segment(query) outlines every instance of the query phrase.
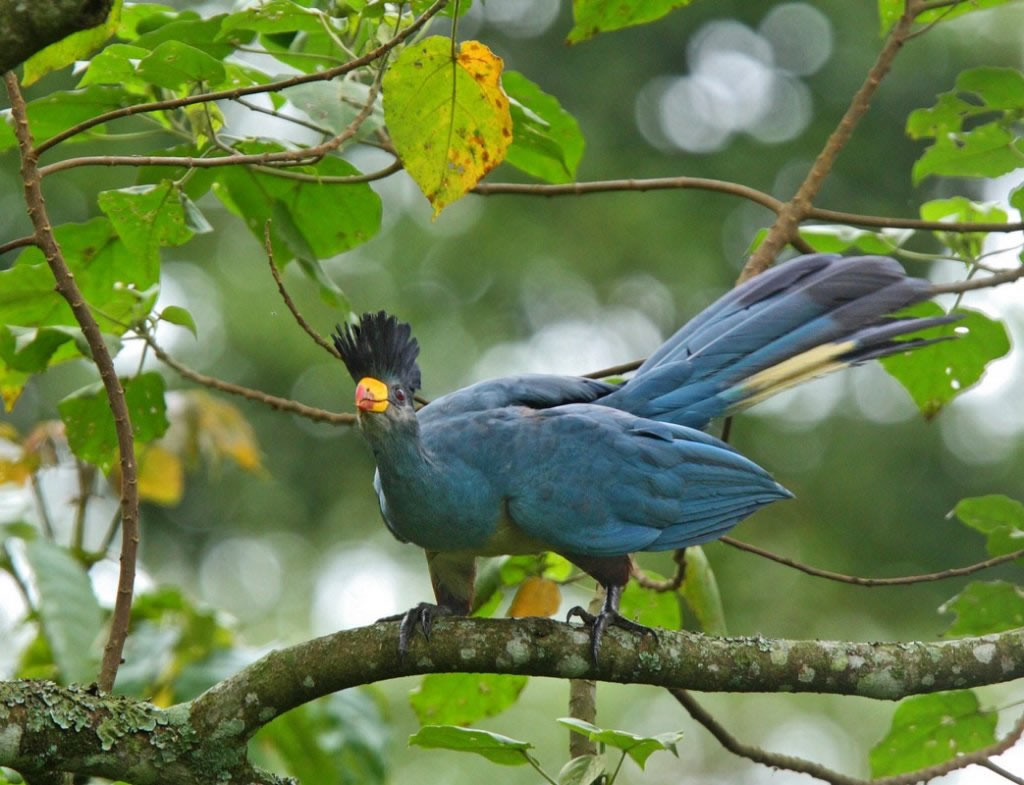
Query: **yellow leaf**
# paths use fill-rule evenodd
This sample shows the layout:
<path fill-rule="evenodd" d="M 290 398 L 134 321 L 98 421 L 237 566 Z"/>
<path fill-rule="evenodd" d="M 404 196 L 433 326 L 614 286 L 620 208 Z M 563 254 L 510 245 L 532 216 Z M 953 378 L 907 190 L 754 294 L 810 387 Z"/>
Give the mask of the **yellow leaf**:
<path fill-rule="evenodd" d="M 537 616 L 548 617 L 557 612 L 561 602 L 560 590 L 558 584 L 548 579 L 532 576 L 525 579 L 519 587 L 506 615 L 512 618 L 518 618 L 530 616 Z"/>
<path fill-rule="evenodd" d="M 165 506 L 173 506 L 179 503 L 183 495 L 184 483 L 184 470 L 181 459 L 169 451 L 152 443 L 139 453 L 138 490 L 140 499 Z"/>
<path fill-rule="evenodd" d="M 503 161 L 513 136 L 509 100 L 501 85 L 502 60 L 478 41 L 463 41 L 453 59 L 452 42 L 444 36 L 433 36 L 405 49 L 389 69 L 383 80 L 385 120 L 393 143 L 406 169 L 433 205 L 435 217 L 447 205 L 460 198 L 471 189 L 492 169 Z"/>

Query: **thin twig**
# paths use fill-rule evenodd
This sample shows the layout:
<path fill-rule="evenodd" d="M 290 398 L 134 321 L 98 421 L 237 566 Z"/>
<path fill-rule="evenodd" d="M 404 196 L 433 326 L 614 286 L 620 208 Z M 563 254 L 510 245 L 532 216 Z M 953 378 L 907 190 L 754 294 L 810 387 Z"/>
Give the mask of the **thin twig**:
<path fill-rule="evenodd" d="M 241 98 L 236 98 L 235 102 L 251 111 L 257 112 L 293 123 L 311 130 L 320 134 L 327 138 L 331 137 L 335 131 L 323 127 L 304 119 L 283 113 L 275 109 L 265 108 Z"/>
<path fill-rule="evenodd" d="M 753 277 L 768 267 L 785 244 L 797 235 L 797 227 L 805 219 L 813 201 L 834 165 L 839 153 L 847 143 L 860 120 L 869 108 L 872 97 L 890 68 L 912 27 L 919 2 L 908 0 L 905 12 L 891 30 L 886 42 L 862 85 L 855 94 L 842 118 L 830 136 L 793 198 L 783 206 L 764 240 L 748 260 L 739 277 L 740 282 Z"/>
<path fill-rule="evenodd" d="M 336 425 L 353 425 L 356 421 L 355 415 L 347 413 L 336 413 L 302 404 L 296 401 L 271 395 L 261 391 L 239 385 L 197 372 L 182 364 L 169 355 L 147 334 L 142 334 L 143 338 L 152 349 L 157 358 L 184 378 L 206 387 L 264 404 L 276 410 L 289 412 L 317 422 L 325 422 Z"/>
<path fill-rule="evenodd" d="M 865 780 L 842 774 L 815 762 L 796 757 L 767 751 L 755 746 L 741 742 L 733 736 L 684 689 L 668 688 L 669 692 L 697 722 L 707 729 L 724 748 L 737 755 L 769 767 L 799 772 L 835 785 L 909 785 L 930 780 L 973 764 L 983 765 L 986 760 L 1005 751 L 1014 745 L 1024 730 L 1023 714 L 1009 734 L 997 743 L 939 764 L 903 774 L 871 780 Z"/>
<path fill-rule="evenodd" d="M 1024 277 L 1024 265 L 982 278 L 977 278 L 944 284 L 937 284 L 932 287 L 932 294 L 953 293 L 961 293 L 967 291 L 993 287 L 1016 281 Z"/>
<path fill-rule="evenodd" d="M 371 84 L 364 107 L 341 132 L 320 144 L 310 147 L 287 151 L 279 151 L 256 154 L 233 153 L 218 157 L 177 156 L 173 157 L 147 156 L 87 156 L 65 159 L 40 169 L 40 175 L 44 177 L 55 172 L 88 165 L 101 165 L 108 166 L 125 165 L 138 166 L 147 165 L 209 168 L 232 165 L 263 165 L 274 163 L 293 165 L 313 164 L 321 160 L 354 136 L 372 112 L 380 87 L 379 77 Z M 222 150 L 231 150 L 214 137 L 214 141 Z"/>
<path fill-rule="evenodd" d="M 287 179 L 324 185 L 335 185 L 367 183 L 386 178 L 402 169 L 403 165 L 400 160 L 396 160 L 382 169 L 371 172 L 355 175 L 337 175 L 331 176 L 305 173 L 271 167 L 259 166 L 252 166 L 253 170 L 259 172 Z"/>
<path fill-rule="evenodd" d="M 264 246 L 270 269 L 280 294 L 288 309 L 292 314 L 298 324 L 315 342 L 336 359 L 340 359 L 340 355 L 337 349 L 315 330 L 306 320 L 299 311 L 286 289 L 274 259 L 270 230 L 272 222 L 268 219 L 265 224 L 264 231 Z"/>
<path fill-rule="evenodd" d="M 301 74 L 279 81 L 181 97 L 173 99 L 151 102 L 124 107 L 89 118 L 42 142 L 35 149 L 36 154 L 40 155 L 54 146 L 97 125 L 137 114 L 174 109 L 205 102 L 226 99 L 234 100 L 242 96 L 278 91 L 297 85 L 317 81 L 329 80 L 370 64 L 395 48 L 420 29 L 447 5 L 448 0 L 436 0 L 430 7 L 392 38 L 364 55 L 341 65 L 311 74 Z"/>
<path fill-rule="evenodd" d="M 30 481 L 40 520 L 40 527 L 45 537 L 52 542 L 55 538 L 54 528 L 52 522 L 46 503 L 37 471 L 33 471 L 30 476 Z"/>
<path fill-rule="evenodd" d="M 526 195 L 543 197 L 576 196 L 615 192 L 643 192 L 655 190 L 692 189 L 723 193 L 747 199 L 778 213 L 785 204 L 769 194 L 741 184 L 713 179 L 682 176 L 678 177 L 618 179 L 560 184 L 522 183 L 480 183 L 471 192 L 483 196 L 506 195 Z M 822 208 L 812 206 L 807 210 L 806 219 L 876 228 L 904 228 L 927 231 L 944 231 L 954 233 L 981 232 L 1011 232 L 1024 230 L 1024 222 L 1003 223 L 989 222 L 955 222 L 933 221 L 915 218 L 868 215 Z"/>
<path fill-rule="evenodd" d="M 483 196 L 498 195 L 565 196 L 569 195 L 576 196 L 619 191 L 639 191 L 693 189 L 712 191 L 738 196 L 754 202 L 776 213 L 782 209 L 783 202 L 764 192 L 741 184 L 708 178 L 689 177 L 681 176 L 640 179 L 634 178 L 561 184 L 507 183 L 480 183 L 471 192 Z"/>
<path fill-rule="evenodd" d="M 657 592 L 666 592 L 675 591 L 681 586 L 685 579 L 685 548 L 680 548 L 673 552 L 673 559 L 676 565 L 675 573 L 670 578 L 661 580 L 652 578 L 648 575 L 633 562 L 631 568 L 631 574 L 633 578 L 639 585 Z"/>
<path fill-rule="evenodd" d="M 735 548 L 749 552 L 803 572 L 810 575 L 844 583 L 863 586 L 883 586 L 906 585 L 943 580 L 972 574 L 1019 558 L 1024 557 L 1024 549 L 1005 554 L 966 566 L 953 568 L 926 574 L 885 578 L 879 578 L 852 576 L 826 570 L 805 564 L 750 544 L 725 536 L 720 541 Z"/>
<path fill-rule="evenodd" d="M 1024 778 L 1017 776 L 988 759 L 982 761 L 978 761 L 978 765 L 985 767 L 994 773 L 1017 785 L 1024 785 Z"/>
<path fill-rule="evenodd" d="M 9 241 L 0 245 L 0 255 L 19 248 L 32 245 L 36 245 L 36 237 L 33 233 L 33 235 L 26 236 Z"/>
<path fill-rule="evenodd" d="M 110 691 L 114 684 L 129 626 L 139 537 L 138 517 L 139 511 L 138 484 L 133 432 L 124 393 L 99 327 L 68 267 L 53 231 L 43 197 L 37 157 L 28 123 L 26 105 L 15 73 L 7 72 L 4 77 L 10 101 L 15 134 L 21 155 L 21 171 L 28 214 L 34 227 L 36 240 L 55 279 L 57 291 L 67 302 L 81 328 L 102 381 L 113 416 L 120 458 L 122 527 L 123 532 L 118 586 L 108 639 L 105 646 L 98 681 L 101 690 Z"/>

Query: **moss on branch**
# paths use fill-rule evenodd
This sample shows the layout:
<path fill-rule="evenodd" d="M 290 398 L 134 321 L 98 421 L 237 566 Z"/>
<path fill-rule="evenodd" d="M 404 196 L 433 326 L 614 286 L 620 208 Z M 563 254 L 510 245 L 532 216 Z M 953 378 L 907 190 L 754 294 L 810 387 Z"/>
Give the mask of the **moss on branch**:
<path fill-rule="evenodd" d="M 437 622 L 429 644 L 418 635 L 404 661 L 397 655 L 397 623 L 385 623 L 336 633 L 272 652 L 189 703 L 162 710 L 144 702 L 76 687 L 63 688 L 46 682 L 0 682 L 0 764 L 28 773 L 61 770 L 109 777 L 141 785 L 157 782 L 186 785 L 225 776 L 255 783 L 282 783 L 275 775 L 252 770 L 245 757 L 247 740 L 273 718 L 313 699 L 346 688 L 407 675 L 456 671 L 509 673 L 654 685 L 710 692 L 816 692 L 895 700 L 909 695 L 1004 682 L 1024 676 L 1024 629 L 987 636 L 937 642 L 880 643 L 771 640 L 759 636 L 722 638 L 661 630 L 659 642 L 611 629 L 605 639 L 599 665 L 589 661 L 589 635 L 582 629 L 546 619 L 444 619 Z"/>

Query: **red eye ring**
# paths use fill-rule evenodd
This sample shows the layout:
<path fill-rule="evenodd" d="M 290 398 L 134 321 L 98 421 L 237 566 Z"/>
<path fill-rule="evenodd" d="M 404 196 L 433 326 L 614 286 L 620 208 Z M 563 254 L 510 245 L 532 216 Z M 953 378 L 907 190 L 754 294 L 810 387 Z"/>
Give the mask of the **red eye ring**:
<path fill-rule="evenodd" d="M 395 400 L 399 403 L 404 403 L 406 400 L 406 395 L 404 391 L 400 387 L 396 387 L 394 392 Z"/>

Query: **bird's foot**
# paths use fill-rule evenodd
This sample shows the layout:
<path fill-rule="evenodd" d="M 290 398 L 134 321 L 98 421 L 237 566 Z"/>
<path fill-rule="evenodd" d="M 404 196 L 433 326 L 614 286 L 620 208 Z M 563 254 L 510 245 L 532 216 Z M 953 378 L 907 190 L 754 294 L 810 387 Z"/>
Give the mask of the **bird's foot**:
<path fill-rule="evenodd" d="M 404 613 L 382 618 L 377 621 L 400 621 L 398 648 L 400 660 L 405 658 L 412 637 L 417 627 L 422 630 L 424 639 L 429 640 L 434 621 L 438 618 L 454 614 L 452 610 L 443 606 L 430 603 L 423 602 Z"/>
<path fill-rule="evenodd" d="M 569 610 L 567 616 L 567 622 L 576 617 L 580 618 L 586 626 L 591 627 L 591 651 L 594 663 L 598 663 L 598 656 L 602 639 L 606 629 L 610 626 L 615 626 L 637 635 L 650 635 L 657 642 L 658 636 L 655 630 L 626 618 L 615 609 L 606 605 L 597 615 L 591 614 L 580 606 L 576 606 Z"/>

